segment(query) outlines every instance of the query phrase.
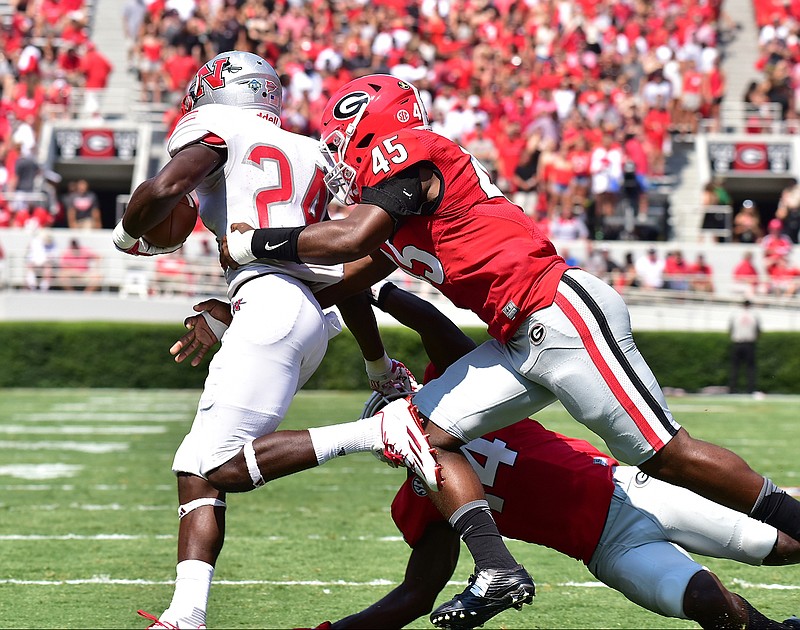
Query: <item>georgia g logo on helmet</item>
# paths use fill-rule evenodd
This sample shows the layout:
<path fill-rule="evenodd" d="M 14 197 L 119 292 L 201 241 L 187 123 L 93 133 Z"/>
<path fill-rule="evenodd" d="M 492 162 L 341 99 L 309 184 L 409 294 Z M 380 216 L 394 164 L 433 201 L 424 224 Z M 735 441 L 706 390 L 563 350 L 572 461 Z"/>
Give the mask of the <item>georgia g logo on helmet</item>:
<path fill-rule="evenodd" d="M 368 103 L 370 99 L 369 95 L 365 92 L 361 91 L 356 91 L 348 94 L 341 98 L 334 106 L 332 112 L 334 118 L 338 120 L 346 120 L 355 117 Z"/>

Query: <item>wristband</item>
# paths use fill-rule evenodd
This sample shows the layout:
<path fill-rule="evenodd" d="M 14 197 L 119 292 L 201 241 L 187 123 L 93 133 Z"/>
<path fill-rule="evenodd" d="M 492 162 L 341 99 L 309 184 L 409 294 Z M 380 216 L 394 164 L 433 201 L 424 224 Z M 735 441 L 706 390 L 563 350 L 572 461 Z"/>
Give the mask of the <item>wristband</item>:
<path fill-rule="evenodd" d="M 252 251 L 252 239 L 255 232 L 251 230 L 243 233 L 237 232 L 232 232 L 227 235 L 227 241 L 228 251 L 231 257 L 239 264 L 246 264 L 256 259 Z"/>
<path fill-rule="evenodd" d="M 398 287 L 392 283 L 387 281 L 383 284 L 378 292 L 377 296 L 374 301 L 376 307 L 385 312 L 385 301 L 389 293 Z"/>
<path fill-rule="evenodd" d="M 134 237 L 127 233 L 127 232 L 123 226 L 122 220 L 114 227 L 112 238 L 114 245 L 121 250 L 127 250 L 134 246 L 138 242 L 138 238 Z"/>
<path fill-rule="evenodd" d="M 215 318 L 207 311 L 202 311 L 201 314 L 219 342 L 221 340 L 223 335 L 229 326 L 223 322 Z"/>
<path fill-rule="evenodd" d="M 302 261 L 298 254 L 298 239 L 305 226 L 300 226 L 291 228 L 261 228 L 254 231 L 251 244 L 251 250 L 254 258 L 268 258 L 278 260 L 292 261 L 300 263 Z"/>
<path fill-rule="evenodd" d="M 372 379 L 377 379 L 392 371 L 392 363 L 385 351 L 383 356 L 375 360 L 365 360 L 366 369 L 368 376 Z"/>

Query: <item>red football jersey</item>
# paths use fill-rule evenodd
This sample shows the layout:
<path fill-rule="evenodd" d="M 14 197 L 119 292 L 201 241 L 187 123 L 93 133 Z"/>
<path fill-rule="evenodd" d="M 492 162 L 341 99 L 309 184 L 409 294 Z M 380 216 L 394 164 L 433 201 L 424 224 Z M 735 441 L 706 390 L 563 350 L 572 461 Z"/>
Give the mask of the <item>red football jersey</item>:
<path fill-rule="evenodd" d="M 383 251 L 408 273 L 431 283 L 458 307 L 472 310 L 487 324 L 491 335 L 503 342 L 508 340 L 529 314 L 552 303 L 561 276 L 568 267 L 553 245 L 520 208 L 506 199 L 477 160 L 458 145 L 441 135 L 425 130 L 404 129 L 375 143 L 371 160 L 361 165 L 358 180 L 360 188 L 373 186 L 418 163 L 429 162 L 441 174 L 442 186 L 438 203 L 432 213 L 399 216 L 399 226 L 393 237 L 382 246 Z"/>
<path fill-rule="evenodd" d="M 618 462 L 585 441 L 566 437 L 548 430 L 534 420 L 527 419 L 468 443 L 462 450 L 475 469 L 483 485 L 498 528 L 503 536 L 550 547 L 585 563 L 589 562 L 603 531 L 613 491 L 612 468 Z M 445 520 L 427 498 L 425 485 L 413 475 L 401 487 L 392 504 L 392 517 L 410 547 L 416 546 L 429 523 Z"/>

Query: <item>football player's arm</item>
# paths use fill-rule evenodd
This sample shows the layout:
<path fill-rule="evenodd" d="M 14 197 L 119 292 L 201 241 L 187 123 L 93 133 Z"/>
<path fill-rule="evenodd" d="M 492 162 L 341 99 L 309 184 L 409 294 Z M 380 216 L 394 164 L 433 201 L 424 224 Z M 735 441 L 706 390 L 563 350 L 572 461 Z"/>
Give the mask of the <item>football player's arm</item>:
<path fill-rule="evenodd" d="M 403 582 L 381 599 L 364 610 L 332 624 L 332 628 L 362 628 L 371 629 L 403 627 L 431 611 L 438 595 L 446 585 L 456 567 L 460 546 L 460 538 L 445 521 L 430 524 L 424 534 L 412 551 L 407 566 Z"/>
<path fill-rule="evenodd" d="M 122 226 L 130 236 L 137 238 L 164 220 L 183 196 L 197 188 L 206 176 L 225 161 L 225 151 L 202 144 L 192 144 L 181 150 L 153 177 L 141 183 L 133 192 L 122 219 Z"/>
<path fill-rule="evenodd" d="M 440 374 L 452 363 L 475 348 L 476 344 L 460 328 L 438 309 L 428 302 L 390 283 L 386 283 L 381 288 L 376 301 L 377 307 L 391 315 L 401 323 L 419 334 L 428 357 Z"/>
<path fill-rule="evenodd" d="M 390 259 L 379 251 L 376 251 L 356 261 L 345 263 L 343 279 L 339 282 L 325 287 L 314 294 L 318 302 L 323 309 L 328 308 L 355 294 L 366 290 L 389 275 L 397 267 Z"/>
<path fill-rule="evenodd" d="M 369 204 L 357 204 L 344 220 L 325 221 L 305 226 L 282 228 L 264 228 L 254 229 L 249 224 L 235 223 L 231 225 L 231 233 L 223 239 L 221 258 L 223 264 L 235 269 L 240 265 L 258 259 L 270 259 L 323 264 L 336 264 L 354 261 L 370 254 L 392 235 L 396 224 L 391 216 L 380 207 Z"/>
<path fill-rule="evenodd" d="M 232 268 L 262 258 L 324 264 L 346 263 L 363 257 L 374 251 L 395 232 L 399 221 L 408 216 L 433 213 L 440 202 L 441 182 L 439 171 L 427 163 L 417 163 L 372 186 L 363 189 L 361 202 L 344 219 L 291 228 L 263 228 L 254 230 L 250 225 L 239 223 L 231 225 L 231 233 L 222 241 L 222 262 Z"/>
<path fill-rule="evenodd" d="M 232 321 L 232 316 L 230 304 L 216 299 L 209 299 L 197 304 L 193 308 L 199 314 L 187 317 L 183 322 L 188 331 L 170 348 L 170 354 L 174 356 L 176 362 L 180 363 L 191 357 L 191 366 L 195 367 L 200 364 L 210 348 L 219 342 Z"/>

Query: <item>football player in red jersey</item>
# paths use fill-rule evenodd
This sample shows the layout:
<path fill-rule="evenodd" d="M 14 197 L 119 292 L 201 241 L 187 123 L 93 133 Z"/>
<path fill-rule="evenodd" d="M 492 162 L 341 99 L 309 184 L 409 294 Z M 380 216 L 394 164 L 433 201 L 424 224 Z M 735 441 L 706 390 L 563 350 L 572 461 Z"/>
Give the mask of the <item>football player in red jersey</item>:
<path fill-rule="evenodd" d="M 705 628 L 789 628 L 764 616 L 739 595 L 728 592 L 715 575 L 687 556 L 686 551 L 753 564 L 778 565 L 800 563 L 800 544 L 774 528 L 684 489 L 650 478 L 636 467 L 624 466 L 589 443 L 549 431 L 533 420 L 527 419 L 472 441 L 461 448 L 478 471 L 501 533 L 507 537 L 545 545 L 585 563 L 593 575 L 639 605 L 663 616 L 692 619 Z M 332 628 L 376 628 L 405 626 L 429 611 L 455 569 L 459 551 L 458 537 L 427 498 L 427 489 L 416 476 L 409 476 L 393 500 L 391 515 L 411 550 L 403 582 L 373 605 L 333 624 Z M 432 363 L 424 378 L 430 379 L 476 345 L 431 304 L 388 283 L 379 294 L 382 309 L 403 324 L 419 332 Z M 365 407 L 365 416 L 373 414 L 391 399 L 375 392 Z M 531 506 L 548 506 L 539 518 L 531 518 Z"/>
<path fill-rule="evenodd" d="M 432 622 L 441 626 L 453 614 L 485 607 L 484 592 L 475 586 L 487 584 L 489 593 L 503 592 L 500 583 L 509 582 L 509 558 L 488 550 L 484 537 L 472 538 L 471 518 L 486 508 L 483 487 L 459 449 L 464 443 L 534 413 L 559 399 L 571 415 L 603 438 L 616 459 L 639 466 L 647 475 L 687 488 L 717 502 L 771 524 L 795 539 L 800 538 L 800 504 L 727 449 L 694 439 L 673 418 L 660 387 L 633 340 L 628 310 L 621 296 L 606 283 L 581 270 L 569 267 L 526 215 L 505 198 L 476 160 L 459 146 L 429 129 L 421 97 L 413 86 L 388 75 L 369 75 L 350 82 L 332 96 L 322 115 L 322 147 L 329 160 L 325 183 L 340 200 L 356 204 L 345 219 L 306 227 L 253 229 L 247 224 L 236 224 L 223 243 L 223 258 L 231 268 L 262 258 L 330 264 L 349 262 L 346 274 L 362 289 L 387 276 L 396 267 L 431 283 L 456 305 L 474 311 L 486 323 L 493 339 L 465 355 L 417 394 L 410 406 L 403 400 L 394 401 L 381 412 L 401 418 L 416 413 L 428 420 L 429 443 L 438 450 L 447 484 L 430 498 L 461 534 L 476 560 L 477 573 L 469 588 L 433 613 Z M 421 468 L 416 470 L 434 491 L 439 482 L 437 470 Z"/>

